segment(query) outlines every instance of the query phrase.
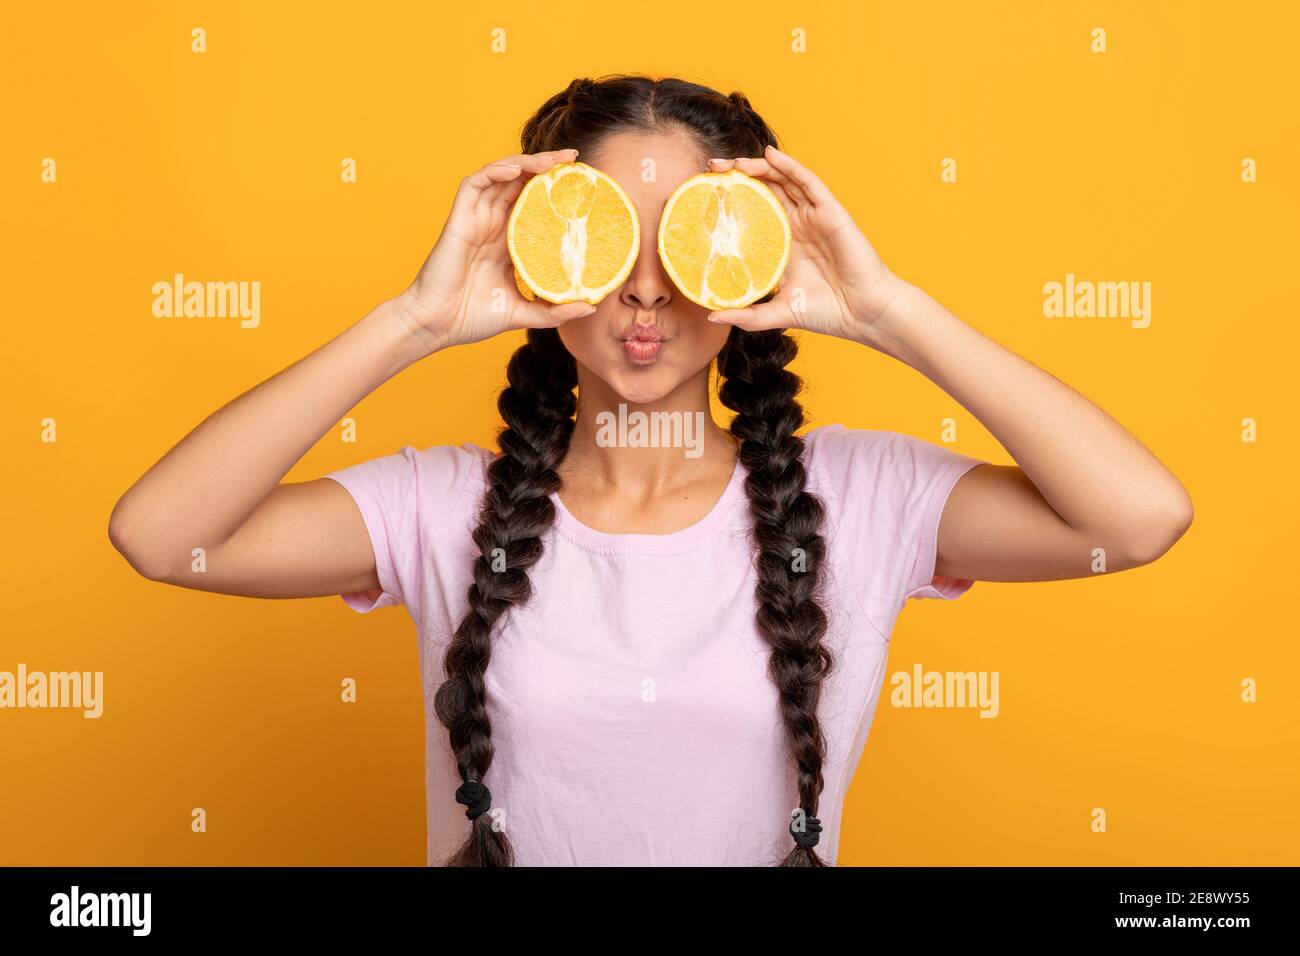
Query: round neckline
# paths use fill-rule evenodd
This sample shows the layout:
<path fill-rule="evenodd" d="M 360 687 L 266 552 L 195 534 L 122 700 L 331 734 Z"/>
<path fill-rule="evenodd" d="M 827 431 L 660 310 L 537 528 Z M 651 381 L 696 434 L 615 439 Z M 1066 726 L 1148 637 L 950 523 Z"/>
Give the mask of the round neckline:
<path fill-rule="evenodd" d="M 556 492 L 549 495 L 556 510 L 555 529 L 571 541 L 588 550 L 606 554 L 622 553 L 659 555 L 677 553 L 692 547 L 710 535 L 729 515 L 743 494 L 745 471 L 738 457 L 730 479 L 707 513 L 692 524 L 673 532 L 662 534 L 638 533 L 619 533 L 600 531 L 582 522 L 572 514 Z"/>

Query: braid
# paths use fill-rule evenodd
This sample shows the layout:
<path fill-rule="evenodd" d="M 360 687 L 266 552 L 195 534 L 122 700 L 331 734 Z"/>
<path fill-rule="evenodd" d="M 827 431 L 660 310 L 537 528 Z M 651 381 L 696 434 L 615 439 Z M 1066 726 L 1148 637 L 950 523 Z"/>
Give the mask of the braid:
<path fill-rule="evenodd" d="M 756 141 L 764 145 L 770 142 L 775 146 L 775 136 L 762 118 L 753 108 L 745 94 L 739 91 L 735 91 L 727 95 L 731 108 L 739 125 L 748 131 L 754 136 Z M 759 149 L 757 155 L 763 155 L 763 150 Z"/>
<path fill-rule="evenodd" d="M 797 788 L 806 828 L 795 835 L 796 844 L 782 866 L 825 866 L 812 848 L 821 825 L 815 818 L 824 783 L 822 771 L 827 749 L 817 712 L 822 682 L 833 665 L 832 655 L 822 643 L 828 620 L 815 595 L 826 547 L 820 533 L 824 512 L 820 501 L 806 490 L 806 472 L 802 462 L 803 440 L 793 434 L 804 422 L 803 409 L 795 398 L 803 382 L 786 368 L 797 352 L 797 343 L 782 330 L 747 333 L 735 328 L 719 358 L 721 402 L 736 413 L 729 430 L 740 440 L 739 457 L 749 474 L 745 482 L 757 551 L 757 626 L 772 647 L 768 669 L 777 687 L 797 775 Z"/>
<path fill-rule="evenodd" d="M 598 90 L 597 82 L 589 78 L 576 78 L 563 90 L 549 97 L 523 127 L 520 138 L 524 151 L 529 153 L 570 146 L 584 147 L 588 141 L 579 128 L 575 128 L 575 113 L 593 108 L 588 102 Z"/>
<path fill-rule="evenodd" d="M 447 731 L 464 785 L 457 794 L 458 801 L 473 804 L 467 812 L 472 822 L 469 838 L 448 861 L 449 866 L 511 866 L 514 852 L 503 829 L 495 828 L 485 812 L 482 782 L 492 763 L 491 725 L 486 708 L 485 673 L 490 660 L 493 627 L 511 607 L 525 603 L 532 592 L 528 571 L 543 554 L 542 537 L 554 522 L 555 510 L 549 496 L 561 486 L 555 470 L 566 453 L 574 426 L 576 365 L 553 329 L 528 331 L 527 341 L 514 353 L 507 367 L 508 386 L 499 395 L 498 407 L 506 426 L 497 438 L 501 454 L 487 467 L 487 485 L 473 539 L 480 553 L 473 566 L 473 582 L 468 590 L 469 610 L 457 628 L 444 657 L 446 679 L 435 694 L 434 710 Z"/>

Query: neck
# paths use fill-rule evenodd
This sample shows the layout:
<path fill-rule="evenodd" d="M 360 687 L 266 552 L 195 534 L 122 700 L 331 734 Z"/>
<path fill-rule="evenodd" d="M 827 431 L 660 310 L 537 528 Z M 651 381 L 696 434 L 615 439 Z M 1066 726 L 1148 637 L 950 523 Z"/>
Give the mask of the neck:
<path fill-rule="evenodd" d="M 598 482 L 606 488 L 616 487 L 633 497 L 657 495 L 721 470 L 729 473 L 734 466 L 736 444 L 729 432 L 715 424 L 710 411 L 708 366 L 661 398 L 649 403 L 630 403 L 601 380 L 579 366 L 579 394 L 574 434 L 559 474 L 565 483 L 578 479 Z"/>

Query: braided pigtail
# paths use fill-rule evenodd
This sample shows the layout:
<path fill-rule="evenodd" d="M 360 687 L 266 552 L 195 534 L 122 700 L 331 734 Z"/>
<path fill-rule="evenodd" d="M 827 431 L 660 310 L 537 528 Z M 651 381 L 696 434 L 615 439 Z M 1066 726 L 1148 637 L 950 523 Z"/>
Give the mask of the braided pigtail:
<path fill-rule="evenodd" d="M 799 807 L 792 815 L 790 830 L 795 844 L 782 866 L 824 867 L 815 850 L 821 827 L 816 815 L 824 783 L 822 769 L 827 749 L 817 712 L 822 683 L 834 664 L 831 653 L 822 643 L 828 621 L 815 595 L 826 548 L 820 533 L 824 512 L 820 501 L 806 490 L 806 473 L 802 460 L 804 442 L 794 433 L 805 422 L 802 408 L 795 398 L 803 382 L 786 368 L 797 352 L 797 343 L 782 330 L 751 332 L 734 329 L 719 359 L 721 402 L 736 413 L 729 430 L 740 441 L 739 458 L 749 473 L 745 482 L 757 555 L 757 625 L 772 648 L 768 671 L 777 687 L 797 779 Z"/>
<path fill-rule="evenodd" d="M 542 537 L 554 523 L 555 509 L 549 496 L 561 487 L 556 470 L 568 448 L 574 426 L 576 366 L 554 329 L 529 330 L 526 343 L 514 353 L 507 367 L 508 386 L 499 394 L 498 408 L 506 426 L 497 438 L 501 454 L 487 467 L 487 487 L 473 535 L 479 554 L 473 565 L 473 582 L 468 590 L 469 610 L 456 630 L 443 659 L 447 678 L 435 694 L 434 710 L 447 730 L 463 783 L 455 795 L 464 806 L 472 827 L 468 838 L 446 863 L 453 866 L 513 866 L 513 849 L 503 827 L 488 814 L 492 799 L 484 782 L 494 755 L 486 703 L 485 673 L 490 662 L 493 627 L 511 607 L 525 603 L 532 592 L 528 571 L 543 554 Z"/>
<path fill-rule="evenodd" d="M 739 126 L 746 130 L 754 137 L 755 141 L 764 145 L 775 138 L 764 120 L 753 108 L 745 94 L 739 91 L 734 91 L 727 96 L 729 104 L 736 121 Z M 756 155 L 762 155 L 761 148 Z"/>

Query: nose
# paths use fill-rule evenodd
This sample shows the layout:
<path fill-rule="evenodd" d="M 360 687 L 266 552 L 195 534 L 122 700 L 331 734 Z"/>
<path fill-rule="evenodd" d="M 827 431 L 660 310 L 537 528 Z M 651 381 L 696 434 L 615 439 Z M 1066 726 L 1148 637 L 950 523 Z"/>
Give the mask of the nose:
<path fill-rule="evenodd" d="M 635 310 L 637 319 L 645 317 L 644 313 L 649 313 L 650 317 L 667 306 L 673 297 L 674 289 L 660 262 L 654 238 L 657 234 L 657 228 L 649 232 L 650 242 L 646 242 L 647 232 L 643 222 L 641 246 L 634 266 L 619 294 L 620 301 Z"/>

